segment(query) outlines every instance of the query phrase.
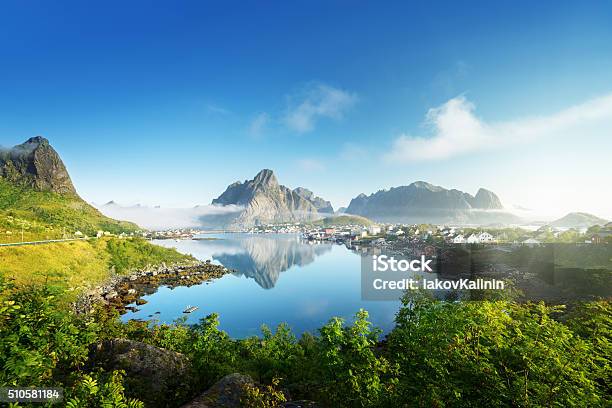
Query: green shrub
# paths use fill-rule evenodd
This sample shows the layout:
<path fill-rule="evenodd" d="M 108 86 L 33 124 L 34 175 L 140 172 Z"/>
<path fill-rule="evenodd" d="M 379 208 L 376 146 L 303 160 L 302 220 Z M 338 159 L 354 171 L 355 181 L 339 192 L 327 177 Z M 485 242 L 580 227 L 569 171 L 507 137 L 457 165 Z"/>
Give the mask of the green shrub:
<path fill-rule="evenodd" d="M 417 296 L 404 299 L 404 305 L 397 317 L 397 327 L 389 334 L 387 355 L 400 365 L 398 403 L 408 406 L 577 406 L 604 406 L 606 397 L 603 389 L 599 387 L 593 347 L 577 336 L 567 326 L 552 318 L 562 309 L 541 304 L 522 304 L 504 301 L 460 302 L 440 302 Z M 412 396 L 410 400 L 402 399 L 408 395 Z"/>

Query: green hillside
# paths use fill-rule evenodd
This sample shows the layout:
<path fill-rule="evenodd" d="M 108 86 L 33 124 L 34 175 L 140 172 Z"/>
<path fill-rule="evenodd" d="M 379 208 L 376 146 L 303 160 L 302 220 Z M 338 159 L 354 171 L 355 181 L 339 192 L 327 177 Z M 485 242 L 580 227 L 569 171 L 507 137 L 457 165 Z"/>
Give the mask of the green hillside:
<path fill-rule="evenodd" d="M 117 221 L 103 215 L 96 209 L 74 194 L 60 194 L 48 191 L 38 191 L 28 187 L 16 185 L 0 178 L 0 242 L 10 242 L 21 241 L 23 229 L 23 240 L 48 239 L 61 238 L 64 234 L 71 235 L 78 231 L 90 236 L 95 235 L 98 230 L 107 231 L 114 234 L 135 232 L 140 229 L 137 225 L 129 222 Z"/>
<path fill-rule="evenodd" d="M 313 222 L 314 225 L 325 227 L 354 225 L 369 226 L 374 222 L 364 217 L 352 215 L 341 215 L 337 216 L 327 217 Z"/>

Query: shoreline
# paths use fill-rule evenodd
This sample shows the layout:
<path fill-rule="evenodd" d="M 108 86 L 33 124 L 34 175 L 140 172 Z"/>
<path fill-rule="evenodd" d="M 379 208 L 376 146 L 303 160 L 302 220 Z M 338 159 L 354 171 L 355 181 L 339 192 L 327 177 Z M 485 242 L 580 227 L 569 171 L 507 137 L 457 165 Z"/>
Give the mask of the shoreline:
<path fill-rule="evenodd" d="M 169 265 L 163 264 L 134 271 L 126 275 L 111 275 L 105 282 L 82 293 L 72 305 L 73 310 L 78 314 L 84 314 L 92 312 L 96 304 L 117 310 L 121 314 L 125 314 L 128 310 L 137 311 L 136 306 L 128 306 L 133 303 L 142 304 L 146 303 L 142 297 L 156 292 L 160 286 L 167 286 L 174 287 L 183 286 L 187 287 L 210 282 L 232 272 L 224 266 L 213 264 L 209 261 L 191 261 L 193 262 Z"/>

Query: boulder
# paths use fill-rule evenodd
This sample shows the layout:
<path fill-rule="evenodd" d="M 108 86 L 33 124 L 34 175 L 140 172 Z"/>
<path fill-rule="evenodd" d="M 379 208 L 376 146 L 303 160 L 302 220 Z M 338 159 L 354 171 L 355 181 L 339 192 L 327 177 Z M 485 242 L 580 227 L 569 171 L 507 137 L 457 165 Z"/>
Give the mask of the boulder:
<path fill-rule="evenodd" d="M 184 399 L 193 380 L 191 373 L 191 365 L 187 357 L 180 353 L 152 346 L 141 342 L 124 339 L 112 339 L 98 344 L 93 348 L 90 358 L 90 367 L 102 367 L 106 370 L 124 370 L 126 374 L 126 393 L 143 401 L 147 407 L 166 406 L 169 402 Z"/>
<path fill-rule="evenodd" d="M 241 407 L 240 402 L 244 392 L 244 386 L 248 384 L 254 384 L 253 379 L 249 376 L 235 373 L 226 376 L 221 379 L 210 388 L 194 400 L 182 406 L 182 408 L 237 408 Z"/>

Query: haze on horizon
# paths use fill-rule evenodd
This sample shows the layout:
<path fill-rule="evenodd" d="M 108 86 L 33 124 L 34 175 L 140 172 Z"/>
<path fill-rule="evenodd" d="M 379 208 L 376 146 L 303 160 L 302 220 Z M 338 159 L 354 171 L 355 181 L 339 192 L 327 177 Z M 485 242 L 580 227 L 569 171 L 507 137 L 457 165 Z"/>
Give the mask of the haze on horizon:
<path fill-rule="evenodd" d="M 480 186 L 495 192 L 507 208 L 526 207 L 534 217 L 559 217 L 571 211 L 583 211 L 612 220 L 612 190 L 610 186 L 612 139 L 612 5 L 599 2 L 548 5 L 517 2 L 502 5 L 483 2 L 468 12 L 461 4 L 446 1 L 435 5 L 391 3 L 383 9 L 374 2 L 352 5 L 324 2 L 301 4 L 206 4 L 194 1 L 181 4 L 122 3 L 98 5 L 75 2 L 64 7 L 42 2 L 32 5 L 10 0 L 0 18 L 0 46 L 4 56 L 0 71 L 0 145 L 8 148 L 36 135 L 46 136 L 61 155 L 80 195 L 88 201 L 184 208 L 208 204 L 232 182 L 250 179 L 262 168 L 273 168 L 281 185 L 306 187 L 338 207 L 347 206 L 352 197 L 421 180 L 475 194 Z"/>

